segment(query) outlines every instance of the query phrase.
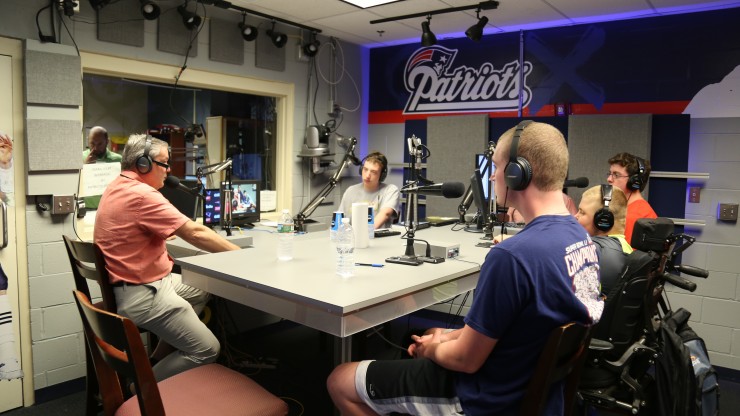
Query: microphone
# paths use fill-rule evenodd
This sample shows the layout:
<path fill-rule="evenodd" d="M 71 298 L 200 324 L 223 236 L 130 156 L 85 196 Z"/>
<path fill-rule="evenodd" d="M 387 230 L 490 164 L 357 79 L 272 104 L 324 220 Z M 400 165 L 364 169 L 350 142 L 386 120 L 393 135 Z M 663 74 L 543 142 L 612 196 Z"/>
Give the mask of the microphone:
<path fill-rule="evenodd" d="M 578 178 L 564 181 L 563 188 L 571 187 L 584 188 L 588 186 L 589 184 L 589 179 L 585 177 L 580 177 Z"/>
<path fill-rule="evenodd" d="M 186 186 L 180 183 L 180 179 L 177 177 L 172 175 L 168 175 L 164 182 L 165 186 L 184 192 L 188 193 L 195 196 L 201 196 L 197 191 Z"/>
<path fill-rule="evenodd" d="M 443 183 L 438 183 L 427 185 L 416 185 L 404 187 L 401 191 L 402 192 L 410 194 L 416 194 L 436 196 L 442 196 L 446 198 L 457 198 L 461 196 L 465 193 L 465 186 L 459 182 L 447 182 Z"/>
<path fill-rule="evenodd" d="M 351 152 L 348 156 L 348 157 L 354 166 L 359 166 L 361 165 L 361 161 L 353 154 Z"/>

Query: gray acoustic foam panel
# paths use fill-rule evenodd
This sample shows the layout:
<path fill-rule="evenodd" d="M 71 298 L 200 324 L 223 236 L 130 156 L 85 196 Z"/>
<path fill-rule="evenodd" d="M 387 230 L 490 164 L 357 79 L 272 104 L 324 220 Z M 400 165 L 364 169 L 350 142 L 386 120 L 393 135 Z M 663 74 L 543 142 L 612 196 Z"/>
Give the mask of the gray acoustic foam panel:
<path fill-rule="evenodd" d="M 286 44 L 283 48 L 277 48 L 272 42 L 266 31 L 262 31 L 254 42 L 256 42 L 255 59 L 255 66 L 259 68 L 268 69 L 278 71 L 285 71 L 286 63 L 286 54 L 285 49 L 290 45 Z"/>
<path fill-rule="evenodd" d="M 175 9 L 170 12 L 161 14 L 158 19 L 157 49 L 164 52 L 168 52 L 184 56 L 187 52 L 192 38 L 192 46 L 188 56 L 193 57 L 197 56 L 198 46 L 198 42 L 195 36 L 198 30 L 190 31 L 184 25 L 180 14 Z"/>
<path fill-rule="evenodd" d="M 461 182 L 467 187 L 475 166 L 475 154 L 483 152 L 489 140 L 489 118 L 487 114 L 477 114 L 473 115 L 438 117 L 429 117 L 427 121 L 427 145 L 431 152 L 431 156 L 426 160 L 427 168 L 426 172 L 427 178 L 437 183 L 454 181 Z M 462 198 L 448 199 L 438 196 L 426 196 L 426 216 L 437 216 L 458 217 L 458 212 L 457 208 Z"/>
<path fill-rule="evenodd" d="M 210 23 L 209 50 L 209 59 L 213 61 L 222 62 L 239 65 L 244 65 L 244 41 L 236 23 L 225 21 L 211 19 Z"/>
<path fill-rule="evenodd" d="M 637 114 L 635 115 L 590 115 L 570 116 L 568 130 L 568 146 L 570 157 L 569 178 L 587 177 L 590 183 L 589 187 L 607 183 L 606 175 L 609 170 L 608 159 L 620 152 L 627 152 L 645 158 L 649 158 L 651 148 L 652 114 Z M 568 193 L 577 205 L 580 201 L 581 195 L 586 189 L 569 188 Z"/>
<path fill-rule="evenodd" d="M 81 61 L 79 56 L 36 50 L 32 50 L 27 48 L 25 52 L 25 76 L 26 104 L 58 105 L 63 106 L 82 106 Z"/>
<path fill-rule="evenodd" d="M 79 170 L 82 161 L 80 146 L 81 124 L 80 120 L 60 120 L 28 119 L 26 124 L 28 172 L 71 170 Z"/>
<path fill-rule="evenodd" d="M 97 40 L 139 47 L 144 47 L 144 19 L 140 10 L 140 3 L 135 0 L 122 0 L 117 2 L 113 2 L 107 5 L 98 12 L 97 21 Z M 174 13 L 169 13 L 178 15 L 180 14 Z"/>

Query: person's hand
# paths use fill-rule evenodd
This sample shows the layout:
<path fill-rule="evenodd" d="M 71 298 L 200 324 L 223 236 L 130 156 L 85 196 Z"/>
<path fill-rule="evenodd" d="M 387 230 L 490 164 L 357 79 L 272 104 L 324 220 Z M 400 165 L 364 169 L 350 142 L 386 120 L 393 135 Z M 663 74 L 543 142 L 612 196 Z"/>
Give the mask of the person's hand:
<path fill-rule="evenodd" d="M 91 151 L 86 158 L 84 162 L 86 164 L 91 164 L 96 162 L 97 160 L 97 156 Z"/>
<path fill-rule="evenodd" d="M 441 343 L 441 336 L 443 332 L 442 328 L 434 328 L 433 332 L 422 336 L 412 335 L 411 337 L 414 343 L 409 346 L 407 350 L 410 356 L 417 358 L 424 357 L 429 345 L 437 343 Z"/>

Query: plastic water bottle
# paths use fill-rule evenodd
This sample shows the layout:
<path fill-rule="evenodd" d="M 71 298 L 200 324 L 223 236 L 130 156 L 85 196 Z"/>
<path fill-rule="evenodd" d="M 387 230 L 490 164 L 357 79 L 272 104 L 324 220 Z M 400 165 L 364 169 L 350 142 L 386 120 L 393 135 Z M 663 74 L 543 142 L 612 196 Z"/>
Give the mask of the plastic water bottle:
<path fill-rule="evenodd" d="M 354 236 L 349 218 L 343 218 L 340 226 L 337 232 L 336 248 L 337 252 L 337 262 L 336 271 L 339 276 L 346 278 L 351 277 L 354 273 Z"/>
<path fill-rule="evenodd" d="M 277 256 L 279 261 L 290 261 L 293 257 L 294 222 L 288 209 L 283 209 L 277 226 L 278 238 Z"/>

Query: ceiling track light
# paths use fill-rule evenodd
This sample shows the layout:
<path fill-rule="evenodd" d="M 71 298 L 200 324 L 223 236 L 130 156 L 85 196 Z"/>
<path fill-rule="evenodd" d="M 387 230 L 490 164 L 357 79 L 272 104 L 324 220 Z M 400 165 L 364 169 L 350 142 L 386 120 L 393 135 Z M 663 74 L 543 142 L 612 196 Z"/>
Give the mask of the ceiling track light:
<path fill-rule="evenodd" d="M 303 45 L 302 48 L 304 54 L 309 57 L 313 57 L 319 52 L 320 43 L 316 37 L 316 32 L 311 32 L 309 39 L 309 42 Z"/>
<path fill-rule="evenodd" d="M 476 13 L 476 17 L 478 18 L 478 22 L 469 28 L 465 32 L 466 36 L 470 39 L 477 42 L 481 39 L 483 35 L 483 31 L 489 20 L 487 16 L 479 17 L 479 15 L 481 10 L 479 8 Z"/>
<path fill-rule="evenodd" d="M 242 22 L 238 26 L 242 36 L 245 41 L 252 41 L 256 39 L 259 33 L 257 27 L 250 25 L 246 25 L 246 13 L 242 13 L 243 18 Z"/>
<path fill-rule="evenodd" d="M 428 15 L 426 21 L 422 22 L 421 26 L 422 28 L 421 42 L 422 46 L 426 47 L 434 45 L 438 42 L 435 35 L 430 29 L 431 15 Z"/>
<path fill-rule="evenodd" d="M 143 16 L 147 20 L 156 20 L 159 16 L 161 11 L 158 5 L 152 1 L 146 0 L 140 0 L 141 7 L 140 9 Z"/>
<path fill-rule="evenodd" d="M 187 5 L 187 0 L 186 3 L 182 5 L 178 6 L 177 10 L 182 17 L 183 23 L 188 30 L 193 30 L 198 28 L 201 24 L 202 18 L 195 13 L 188 11 L 186 7 Z"/>
<path fill-rule="evenodd" d="M 267 35 L 271 38 L 273 44 L 278 48 L 282 48 L 287 42 L 287 35 L 283 33 L 275 31 L 276 22 L 273 20 L 271 29 L 267 31 Z"/>

